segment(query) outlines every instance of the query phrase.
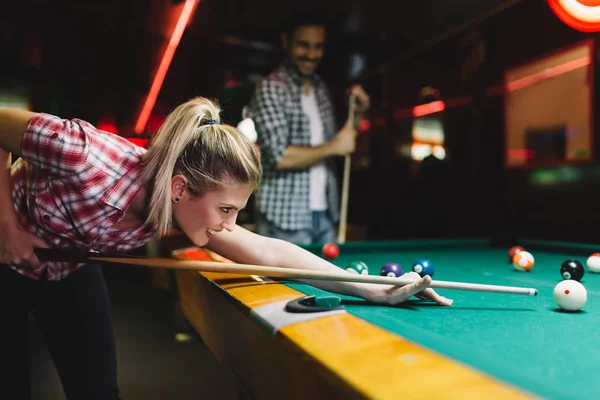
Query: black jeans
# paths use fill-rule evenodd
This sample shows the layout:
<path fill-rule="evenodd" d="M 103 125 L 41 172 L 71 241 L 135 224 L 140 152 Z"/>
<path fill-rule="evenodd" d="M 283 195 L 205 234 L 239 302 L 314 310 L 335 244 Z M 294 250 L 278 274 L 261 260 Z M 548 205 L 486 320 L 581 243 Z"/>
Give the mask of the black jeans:
<path fill-rule="evenodd" d="M 61 380 L 66 395 L 69 400 L 115 400 L 119 398 L 117 380 L 114 336 L 109 311 L 109 301 L 101 265 L 85 265 L 62 281 L 48 281 L 45 275 L 38 281 L 31 280 L 0 264 L 0 365 L 4 371 L 0 375 L 0 397 L 18 400 L 30 399 L 29 352 L 28 336 L 30 311 L 32 312 L 40 328 Z"/>

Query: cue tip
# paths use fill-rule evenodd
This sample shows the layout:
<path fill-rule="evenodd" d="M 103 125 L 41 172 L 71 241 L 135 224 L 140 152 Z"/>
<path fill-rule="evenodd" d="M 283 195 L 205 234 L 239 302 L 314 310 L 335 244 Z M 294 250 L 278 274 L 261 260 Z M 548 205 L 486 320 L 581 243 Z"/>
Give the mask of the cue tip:
<path fill-rule="evenodd" d="M 535 289 L 530 289 L 530 295 L 532 296 L 536 296 L 538 295 L 538 291 Z"/>

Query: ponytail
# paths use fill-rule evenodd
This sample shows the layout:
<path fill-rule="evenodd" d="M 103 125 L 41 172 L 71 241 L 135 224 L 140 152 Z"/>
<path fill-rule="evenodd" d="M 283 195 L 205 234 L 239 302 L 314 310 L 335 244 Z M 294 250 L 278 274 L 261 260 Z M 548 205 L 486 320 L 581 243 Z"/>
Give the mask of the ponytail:
<path fill-rule="evenodd" d="M 172 224 L 171 178 L 175 175 L 183 175 L 188 181 L 188 190 L 195 195 L 200 195 L 207 190 L 218 188 L 237 183 L 249 184 L 256 189 L 260 183 L 262 172 L 260 161 L 256 148 L 243 134 L 234 127 L 220 124 L 220 108 L 208 99 L 198 97 L 178 106 L 166 119 L 153 139 L 142 161 L 142 179 L 151 187 L 146 224 L 156 224 L 159 233 L 165 233 Z"/>

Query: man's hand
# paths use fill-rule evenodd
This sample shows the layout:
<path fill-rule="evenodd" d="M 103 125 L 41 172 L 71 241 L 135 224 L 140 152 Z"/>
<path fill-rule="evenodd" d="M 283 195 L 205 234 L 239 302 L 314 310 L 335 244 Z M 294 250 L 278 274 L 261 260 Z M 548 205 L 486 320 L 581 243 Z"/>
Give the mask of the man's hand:
<path fill-rule="evenodd" d="M 0 264 L 11 265 L 17 265 L 27 267 L 34 270 L 40 267 L 41 263 L 33 251 L 35 247 L 49 248 L 48 244 L 42 239 L 24 230 L 20 224 L 14 222 L 12 223 L 4 223 L 0 224 Z"/>
<path fill-rule="evenodd" d="M 357 132 L 353 127 L 351 127 L 348 120 L 344 126 L 329 143 L 330 149 L 332 153 L 336 155 L 343 156 L 347 154 L 353 153 L 355 149 Z"/>
<path fill-rule="evenodd" d="M 354 85 L 350 90 L 350 94 L 356 95 L 356 112 L 362 113 L 366 111 L 370 106 L 370 98 L 369 96 L 360 85 Z"/>

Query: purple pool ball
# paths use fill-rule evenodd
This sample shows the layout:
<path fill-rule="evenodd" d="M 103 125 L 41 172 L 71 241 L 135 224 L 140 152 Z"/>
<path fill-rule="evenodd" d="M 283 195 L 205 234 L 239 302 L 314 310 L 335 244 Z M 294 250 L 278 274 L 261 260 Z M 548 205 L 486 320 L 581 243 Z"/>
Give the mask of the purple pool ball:
<path fill-rule="evenodd" d="M 399 277 L 403 275 L 403 271 L 401 267 L 398 263 L 390 262 L 388 263 L 387 263 L 381 268 L 380 272 L 380 276 L 395 277 Z"/>

